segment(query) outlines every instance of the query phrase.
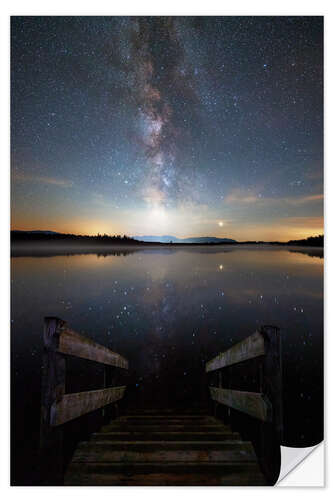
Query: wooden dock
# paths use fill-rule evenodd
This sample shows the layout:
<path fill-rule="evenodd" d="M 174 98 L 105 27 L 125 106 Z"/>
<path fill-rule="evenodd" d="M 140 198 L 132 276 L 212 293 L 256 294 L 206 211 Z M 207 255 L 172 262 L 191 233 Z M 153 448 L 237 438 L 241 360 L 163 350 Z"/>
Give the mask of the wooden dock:
<path fill-rule="evenodd" d="M 89 438 L 79 442 L 69 465 L 64 471 L 63 461 L 63 433 L 65 424 L 98 409 L 112 405 L 126 396 L 126 385 L 106 387 L 106 372 L 111 367 L 126 371 L 130 365 L 124 357 L 71 330 L 64 321 L 57 318 L 45 318 L 41 424 L 41 456 L 45 457 L 46 471 L 45 484 L 124 486 L 152 485 L 156 486 L 261 485 L 272 484 L 277 471 L 272 472 L 266 462 L 270 460 L 272 450 L 278 448 L 283 429 L 281 387 L 281 363 L 279 330 L 274 327 L 264 327 L 259 331 L 214 358 L 206 364 L 206 372 L 210 380 L 208 388 L 213 402 L 213 413 L 206 410 L 135 410 L 111 419 Z M 73 356 L 104 364 L 104 388 L 91 391 L 65 394 L 66 356 Z M 242 439 L 242 428 L 235 430 L 237 420 L 248 428 L 255 426 L 261 437 L 261 448 L 254 446 L 249 438 Z M 237 385 L 255 379 L 254 372 L 257 376 L 257 390 L 241 390 Z M 247 361 L 256 365 L 248 378 Z M 241 365 L 243 372 L 232 371 L 237 364 Z M 242 420 L 238 415 L 244 415 L 249 421 Z M 221 407 L 223 420 L 218 416 Z"/>
<path fill-rule="evenodd" d="M 260 469 L 252 444 L 242 440 L 238 432 L 232 432 L 230 428 L 214 417 L 202 414 L 185 414 L 156 411 L 152 410 L 150 414 L 146 412 L 120 417 L 102 428 L 99 433 L 95 433 L 89 441 L 80 443 L 65 476 L 65 485 L 137 486 L 197 486 L 265 485 L 266 481 Z"/>

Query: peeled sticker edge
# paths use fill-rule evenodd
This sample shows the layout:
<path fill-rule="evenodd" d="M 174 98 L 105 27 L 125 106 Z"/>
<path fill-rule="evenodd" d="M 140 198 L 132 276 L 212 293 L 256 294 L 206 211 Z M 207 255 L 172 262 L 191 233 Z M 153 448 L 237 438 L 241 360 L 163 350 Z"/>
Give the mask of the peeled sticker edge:
<path fill-rule="evenodd" d="M 281 463 L 280 474 L 276 485 L 281 487 L 298 486 L 313 486 L 317 487 L 324 486 L 324 441 L 314 446 L 303 448 L 298 448 L 281 446 Z M 313 453 L 313 452 L 318 449 L 317 453 L 313 454 L 311 462 L 311 478 L 304 470 L 304 483 L 299 476 L 302 475 L 302 469 L 299 470 L 300 474 L 295 474 L 295 478 L 293 482 L 293 474 L 289 474 L 293 471 L 296 471 L 309 455 Z"/>

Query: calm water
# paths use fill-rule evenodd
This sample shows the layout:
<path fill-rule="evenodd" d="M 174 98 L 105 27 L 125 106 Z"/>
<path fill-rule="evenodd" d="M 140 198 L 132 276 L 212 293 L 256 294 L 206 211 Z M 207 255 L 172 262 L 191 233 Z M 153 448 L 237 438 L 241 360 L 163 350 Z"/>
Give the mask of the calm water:
<path fill-rule="evenodd" d="M 205 361 L 252 333 L 262 324 L 278 325 L 282 331 L 285 432 L 285 444 L 291 446 L 310 446 L 322 440 L 322 407 L 323 261 L 319 250 L 303 249 L 291 250 L 284 247 L 241 247 L 150 248 L 101 254 L 45 255 L 24 256 L 25 252 L 12 259 L 12 400 L 13 473 L 19 483 L 21 466 L 31 450 L 37 450 L 40 406 L 40 377 L 43 317 L 49 315 L 65 319 L 72 328 L 115 350 L 128 358 L 137 400 L 143 405 L 175 406 L 193 404 L 194 398 L 203 398 L 202 375 Z"/>

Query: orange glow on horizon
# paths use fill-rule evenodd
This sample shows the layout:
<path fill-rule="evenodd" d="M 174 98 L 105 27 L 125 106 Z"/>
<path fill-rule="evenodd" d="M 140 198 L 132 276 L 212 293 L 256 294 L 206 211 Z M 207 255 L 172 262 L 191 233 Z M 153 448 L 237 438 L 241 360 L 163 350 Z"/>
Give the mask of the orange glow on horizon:
<path fill-rule="evenodd" d="M 210 231 L 203 230 L 198 234 L 198 230 L 187 233 L 179 234 L 179 231 L 172 231 L 169 233 L 180 238 L 207 236 L 214 236 L 222 238 L 230 238 L 239 241 L 277 241 L 286 242 L 290 240 L 305 239 L 308 237 L 323 234 L 324 230 L 323 221 L 323 217 L 314 217 L 298 221 L 291 218 L 283 225 L 280 220 L 277 224 L 266 225 L 262 224 L 238 226 L 236 230 L 230 226 L 227 232 L 221 234 L 221 230 L 214 234 Z M 141 233 L 142 231 L 133 232 L 121 227 L 117 224 L 111 224 L 104 221 L 88 220 L 78 220 L 54 221 L 47 223 L 42 218 L 33 222 L 27 219 L 15 220 L 12 221 L 12 229 L 29 231 L 36 230 L 50 230 L 61 233 L 90 236 L 100 234 L 119 235 L 141 235 L 145 234 L 156 235 L 162 235 L 156 228 L 150 232 Z"/>

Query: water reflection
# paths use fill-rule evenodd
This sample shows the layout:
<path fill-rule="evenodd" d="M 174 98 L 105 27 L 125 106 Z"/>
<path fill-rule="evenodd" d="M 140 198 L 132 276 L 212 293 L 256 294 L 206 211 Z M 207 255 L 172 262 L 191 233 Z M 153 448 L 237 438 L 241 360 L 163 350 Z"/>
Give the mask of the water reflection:
<path fill-rule="evenodd" d="M 129 359 L 135 392 L 135 403 L 145 406 L 183 406 L 206 403 L 206 388 L 202 378 L 204 362 L 250 334 L 261 324 L 274 324 L 282 328 L 283 348 L 285 433 L 286 444 L 292 446 L 309 446 L 322 440 L 322 397 L 323 261 L 320 254 L 309 249 L 278 247 L 242 247 L 164 247 L 103 250 L 97 254 L 91 249 L 81 250 L 79 256 L 74 249 L 39 248 L 37 253 L 29 249 L 14 251 L 12 262 L 12 342 L 13 428 L 18 441 L 30 442 L 38 435 L 42 320 L 45 315 L 58 316 L 66 320 L 74 329 L 119 352 Z M 27 393 L 26 384 L 32 389 Z"/>
<path fill-rule="evenodd" d="M 141 245 L 137 246 L 113 245 L 106 245 L 90 246 L 71 245 L 43 243 L 14 243 L 11 247 L 11 257 L 27 256 L 38 257 L 42 256 L 71 255 L 77 255 L 92 254 L 105 257 L 109 255 L 125 256 L 137 252 L 141 252 L 168 255 L 181 251 L 209 254 L 216 253 L 220 254 L 243 250 L 258 252 L 270 250 L 279 251 L 286 251 L 299 253 L 314 257 L 323 258 L 323 248 L 319 247 L 302 247 L 259 245 L 232 245 L 224 247 L 220 245 L 192 246 L 176 244 L 167 246 L 146 246 Z"/>
<path fill-rule="evenodd" d="M 307 255 L 311 257 L 314 257 L 322 259 L 323 257 L 323 248 L 304 248 L 296 249 L 298 248 L 293 248 L 288 250 L 291 252 L 302 253 Z"/>

